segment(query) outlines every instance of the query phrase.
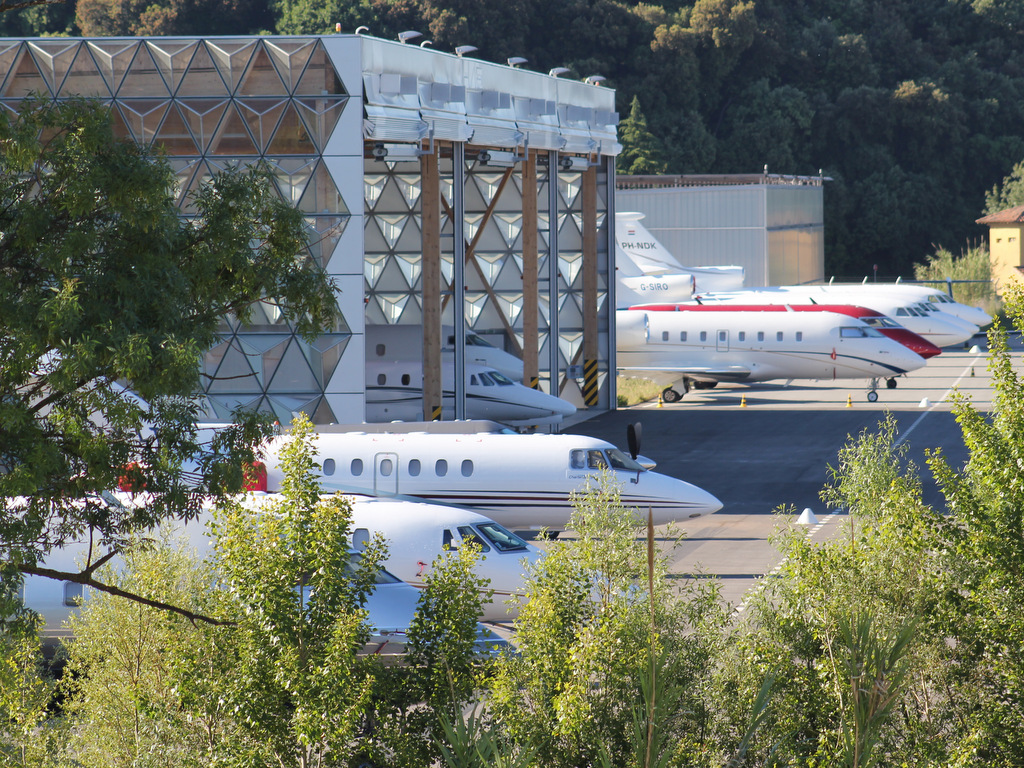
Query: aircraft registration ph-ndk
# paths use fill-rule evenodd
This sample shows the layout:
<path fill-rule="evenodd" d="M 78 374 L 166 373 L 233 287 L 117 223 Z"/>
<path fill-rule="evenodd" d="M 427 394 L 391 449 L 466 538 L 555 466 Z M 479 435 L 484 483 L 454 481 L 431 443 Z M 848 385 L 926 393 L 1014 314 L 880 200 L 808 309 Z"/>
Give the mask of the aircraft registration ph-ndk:
<path fill-rule="evenodd" d="M 870 379 L 869 401 L 877 400 L 877 379 L 883 377 L 889 379 L 924 366 L 926 359 L 899 342 L 889 338 L 855 317 L 833 311 L 797 312 L 784 305 L 679 304 L 672 311 L 638 308 L 617 311 L 617 369 L 622 374 L 646 377 L 665 387 L 661 396 L 668 402 L 675 402 L 682 396 L 672 385 L 681 381 L 683 390 L 713 388 L 719 381 L 749 383 L 780 379 Z"/>
<path fill-rule="evenodd" d="M 496 421 L 512 426 L 526 426 L 555 424 L 576 413 L 576 407 L 566 400 L 522 385 L 490 366 L 465 363 L 465 405 L 467 418 Z M 423 366 L 419 361 L 398 361 L 390 362 L 368 361 L 366 365 L 366 421 L 371 422 L 418 421 L 423 418 Z M 441 367 L 443 396 L 442 417 L 450 419 L 454 416 L 454 363 L 443 362 Z"/>
<path fill-rule="evenodd" d="M 476 512 L 511 530 L 564 530 L 570 522 L 574 495 L 595 483 L 604 471 L 619 485 L 622 507 L 652 516 L 655 525 L 686 520 L 715 512 L 723 506 L 716 497 L 695 485 L 648 469 L 636 460 L 638 445 L 626 453 L 604 440 L 573 434 L 516 434 L 490 422 L 461 421 L 318 427 L 314 459 L 320 467 L 320 483 L 323 490 L 391 497 L 457 506 Z M 276 455 L 286 437 L 273 438 L 265 448 L 267 491 L 277 491 L 283 478 Z"/>

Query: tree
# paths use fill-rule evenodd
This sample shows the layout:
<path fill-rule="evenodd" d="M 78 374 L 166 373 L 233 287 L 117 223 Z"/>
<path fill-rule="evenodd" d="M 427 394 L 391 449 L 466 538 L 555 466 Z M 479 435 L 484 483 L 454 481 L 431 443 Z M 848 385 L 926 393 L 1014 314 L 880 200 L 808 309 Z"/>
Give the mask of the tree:
<path fill-rule="evenodd" d="M 655 174 L 664 173 L 666 165 L 660 143 L 648 128 L 646 119 L 641 110 L 638 98 L 634 95 L 628 117 L 620 124 L 619 128 L 623 149 L 619 156 L 617 170 L 625 174 Z"/>
<path fill-rule="evenodd" d="M 328 324 L 337 312 L 332 283 L 312 261 L 299 257 L 305 241 L 301 214 L 278 197 L 262 169 L 237 170 L 214 177 L 194 197 L 198 216 L 182 221 L 174 202 L 175 179 L 166 160 L 144 147 L 114 139 L 106 110 L 96 102 L 26 102 L 18 115 L 0 114 L 0 293 L 5 308 L 0 320 L 0 548 L 4 593 L 13 590 L 20 571 L 100 586 L 94 577 L 101 545 L 115 552 L 130 536 L 167 517 L 194 518 L 204 496 L 243 485 L 243 463 L 269 428 L 251 416 L 204 446 L 196 430 L 201 354 L 215 343 L 220 320 L 230 313 L 245 322 L 257 302 L 268 298 L 309 337 Z M 53 548 L 88 537 L 98 554 L 79 574 L 57 574 L 39 564 Z M 120 484 L 146 490 L 150 504 L 124 507 L 108 503 L 102 496 Z"/>
<path fill-rule="evenodd" d="M 985 205 L 984 214 L 989 215 L 1006 209 L 1024 204 L 1024 161 L 1016 163 L 1010 174 L 1003 179 L 1001 185 L 994 186 L 985 196 Z"/>

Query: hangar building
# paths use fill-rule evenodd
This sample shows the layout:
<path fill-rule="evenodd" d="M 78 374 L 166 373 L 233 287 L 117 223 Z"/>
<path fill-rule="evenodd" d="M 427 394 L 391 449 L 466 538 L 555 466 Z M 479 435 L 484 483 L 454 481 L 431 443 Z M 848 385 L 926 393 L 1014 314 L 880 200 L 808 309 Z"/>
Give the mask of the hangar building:
<path fill-rule="evenodd" d="M 226 317 L 220 344 L 205 355 L 209 417 L 223 419 L 239 404 L 271 412 L 283 421 L 304 410 L 316 423 L 360 422 L 365 414 L 365 331 L 367 324 L 407 324 L 423 328 L 425 416 L 438 415 L 441 327 L 450 326 L 463 345 L 467 330 L 523 358 L 526 382 L 593 409 L 614 408 L 614 335 L 610 275 L 617 123 L 612 89 L 471 58 L 467 50 L 451 53 L 366 36 L 341 35 L 304 37 L 257 36 L 208 38 L 0 39 L 0 107 L 12 111 L 32 92 L 57 99 L 86 95 L 109 103 L 118 135 L 165 148 L 178 179 L 181 216 L 194 215 L 188 194 L 221 167 L 263 159 L 272 167 L 279 194 L 305 213 L 311 257 L 337 281 L 340 318 L 311 345 L 298 338 L 267 303 L 244 329 Z M 455 417 L 464 414 L 464 389 L 456 372 Z M 457 373 L 466 362 L 455 353 Z"/>

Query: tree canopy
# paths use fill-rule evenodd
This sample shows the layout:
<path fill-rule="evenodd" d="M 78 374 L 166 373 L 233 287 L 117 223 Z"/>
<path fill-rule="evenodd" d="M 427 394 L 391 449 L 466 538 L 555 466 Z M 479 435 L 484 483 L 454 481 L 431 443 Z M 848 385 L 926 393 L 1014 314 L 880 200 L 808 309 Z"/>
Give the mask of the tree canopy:
<path fill-rule="evenodd" d="M 60 103 L 27 102 L 18 116 L 0 115 L 0 295 L 5 309 L 0 320 L 0 515 L 0 561 L 28 573 L 55 547 L 85 537 L 113 547 L 167 515 L 185 518 L 196 515 L 202 495 L 242 486 L 243 459 L 252 459 L 252 446 L 267 431 L 252 417 L 203 446 L 196 427 L 202 354 L 213 345 L 225 314 L 245 321 L 257 301 L 270 299 L 310 337 L 332 321 L 336 308 L 332 282 L 310 260 L 301 258 L 305 235 L 300 213 L 278 197 L 262 171 L 239 169 L 211 178 L 195 196 L 196 217 L 180 219 L 169 163 L 139 145 L 114 139 L 106 109 L 95 102 Z M 108 503 L 102 496 L 120 485 L 146 491 L 153 503 L 129 508 Z"/>

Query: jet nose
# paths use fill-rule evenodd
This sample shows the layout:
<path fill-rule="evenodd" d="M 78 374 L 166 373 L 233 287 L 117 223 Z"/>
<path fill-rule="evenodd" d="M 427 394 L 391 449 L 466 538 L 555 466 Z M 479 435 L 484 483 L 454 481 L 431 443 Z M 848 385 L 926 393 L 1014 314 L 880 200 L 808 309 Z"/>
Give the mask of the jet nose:
<path fill-rule="evenodd" d="M 938 355 L 941 353 L 941 349 L 934 344 L 915 333 L 904 329 L 889 329 L 893 331 L 891 337 L 926 360 Z"/>
<path fill-rule="evenodd" d="M 719 511 L 723 506 L 722 502 L 715 496 L 704 489 L 691 485 L 693 491 L 693 495 L 690 500 L 690 504 L 686 514 L 688 519 L 698 517 Z"/>

